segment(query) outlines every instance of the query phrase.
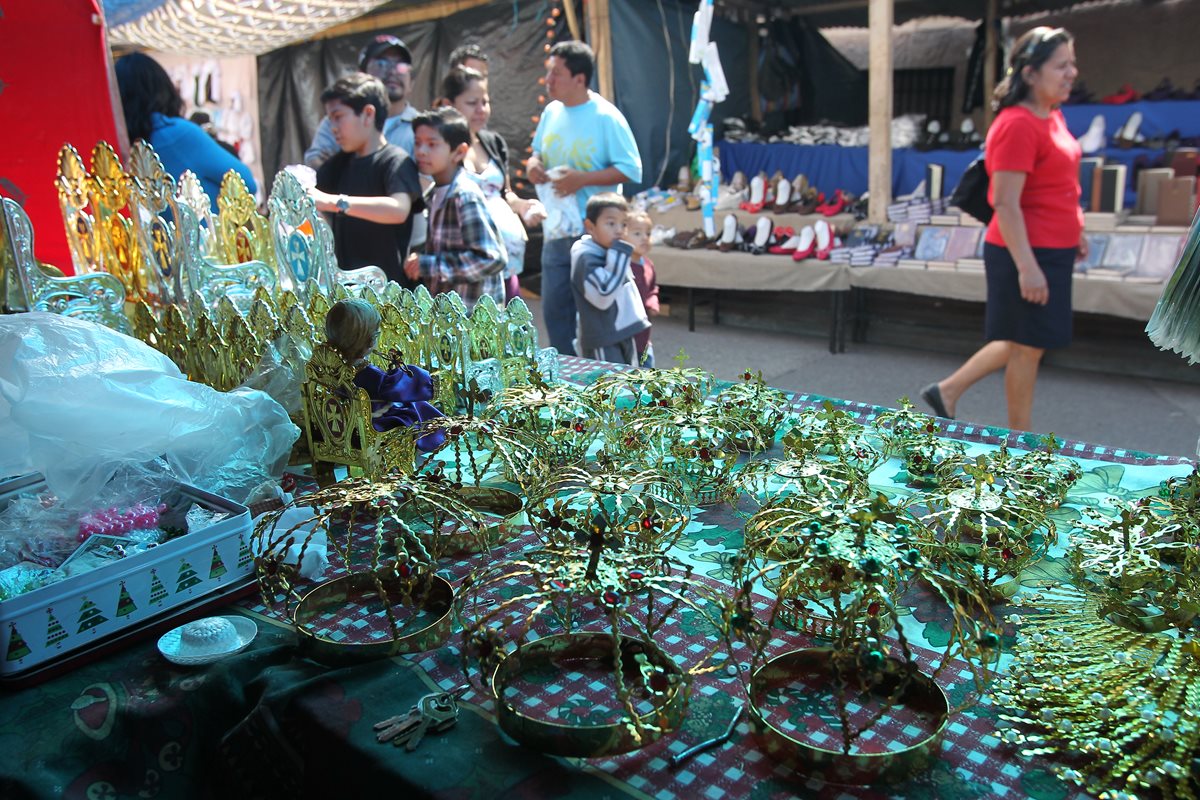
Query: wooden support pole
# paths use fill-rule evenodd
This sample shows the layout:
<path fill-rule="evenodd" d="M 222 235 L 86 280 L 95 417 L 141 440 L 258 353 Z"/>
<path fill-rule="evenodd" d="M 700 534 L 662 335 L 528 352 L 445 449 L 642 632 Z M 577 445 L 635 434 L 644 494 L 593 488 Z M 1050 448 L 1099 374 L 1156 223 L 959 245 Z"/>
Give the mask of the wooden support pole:
<path fill-rule="evenodd" d="M 575 0 L 564 0 L 563 7 L 566 15 L 567 23 L 572 39 L 578 41 L 582 41 L 581 31 L 577 14 L 575 7 Z"/>
<path fill-rule="evenodd" d="M 589 0 L 586 5 L 588 22 L 589 42 L 594 52 L 599 93 L 611 102 L 615 101 L 613 78 L 612 43 L 609 0 Z"/>
<path fill-rule="evenodd" d="M 892 174 L 891 124 L 893 113 L 893 52 L 892 43 L 894 12 L 893 0 L 869 0 L 869 151 L 868 155 L 869 187 L 868 219 L 873 223 L 886 223 L 886 210 L 891 201 Z"/>
<path fill-rule="evenodd" d="M 985 39 L 983 85 L 984 121 L 982 131 L 986 132 L 990 127 L 995 115 L 992 105 L 992 97 L 996 85 L 995 74 L 995 62 L 998 45 L 997 16 L 998 8 L 998 0 L 986 0 L 985 29 Z"/>

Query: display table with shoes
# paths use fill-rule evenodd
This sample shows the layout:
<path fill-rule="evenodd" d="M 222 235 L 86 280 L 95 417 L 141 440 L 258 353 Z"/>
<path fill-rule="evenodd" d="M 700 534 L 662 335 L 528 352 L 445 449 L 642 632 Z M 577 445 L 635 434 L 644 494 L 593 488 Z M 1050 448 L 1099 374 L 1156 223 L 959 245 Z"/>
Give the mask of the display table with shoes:
<path fill-rule="evenodd" d="M 252 597 L 221 611 L 258 622 L 259 634 L 245 650 L 205 666 L 179 667 L 162 659 L 150 638 L 35 687 L 0 693 L 0 733 L 11 743 L 0 757 L 0 795 L 7 797 L 370 797 L 384 786 L 402 796 L 443 797 L 695 798 L 701 786 L 705 797 L 911 798 L 916 797 L 1087 797 L 1055 776 L 1056 764 L 1042 757 L 1022 758 L 997 736 L 997 708 L 989 700 L 954 717 L 931 765 L 903 783 L 865 788 L 806 781 L 768 756 L 755 742 L 748 719 L 733 726 L 731 738 L 675 765 L 669 760 L 722 734 L 746 701 L 738 669 L 722 669 L 698 678 L 691 687 L 687 714 L 677 731 L 626 755 L 564 760 L 504 739 L 495 725 L 495 703 L 472 688 L 461 694 L 458 724 L 427 736 L 413 752 L 377 740 L 373 724 L 406 711 L 431 691 L 455 692 L 464 682 L 457 635 L 441 649 L 331 668 L 302 657 L 294 628 Z M 1060 453 L 1082 473 L 1058 511 L 1058 540 L 1065 541 L 1079 509 L 1155 495 L 1161 481 L 1191 471 L 1182 460 L 1067 441 Z M 733 593 L 731 562 L 741 549 L 745 519 L 736 507 L 723 503 L 690 509 L 691 525 L 668 553 L 690 566 L 700 581 Z M 928 589 L 917 586 L 903 598 L 901 623 L 912 646 L 927 654 L 947 636 L 944 616 Z M 606 703 L 602 686 L 571 694 L 555 681 L 539 678 L 535 704 L 572 725 L 588 725 Z M 1029 434 L 939 419 L 937 433 L 980 454 L 1037 444 Z M 699 615 L 687 611 L 661 631 L 661 645 L 674 659 L 718 636 Z M 1070 580 L 1061 549 L 1017 577 L 1027 592 Z M 894 457 L 871 473 L 870 486 L 891 496 L 919 493 L 899 480 L 904 467 Z M 592 383 L 614 365 L 564 357 L 561 374 L 575 383 Z M 449 557 L 438 566 L 457 585 L 485 556 Z M 813 696 L 782 697 L 797 722 L 825 710 Z M 852 401 L 831 402 L 862 424 L 876 418 L 886 409 Z M 492 554 L 495 560 L 511 558 L 536 542 L 528 528 Z M 779 626 L 770 637 L 781 646 L 811 646 L 812 639 Z M 804 394 L 787 397 L 793 411 L 822 407 L 828 398 Z M 971 689 L 955 667 L 937 679 L 962 695 Z M 1002 645 L 1007 652 L 1014 642 L 1007 632 Z"/>

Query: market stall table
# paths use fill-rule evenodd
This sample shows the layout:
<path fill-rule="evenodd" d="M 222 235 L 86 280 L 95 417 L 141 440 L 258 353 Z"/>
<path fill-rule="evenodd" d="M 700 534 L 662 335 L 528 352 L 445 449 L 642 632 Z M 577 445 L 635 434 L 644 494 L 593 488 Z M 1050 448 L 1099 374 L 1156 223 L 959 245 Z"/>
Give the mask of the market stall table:
<path fill-rule="evenodd" d="M 142 641 L 41 685 L 0 694 L 0 796 L 9 797 L 221 796 L 372 796 L 383 790 L 440 797 L 755 797 L 910 797 L 1075 796 L 1053 776 L 1049 762 L 1018 760 L 994 738 L 994 712 L 983 704 L 950 721 L 939 759 L 931 769 L 898 786 L 872 789 L 806 784 L 759 751 L 743 722 L 729 743 L 700 754 L 672 770 L 669 757 L 721 732 L 729 722 L 742 691 L 740 681 L 724 670 L 696 683 L 683 728 L 651 746 L 624 756 L 583 761 L 547 757 L 503 739 L 492 722 L 491 705 L 474 692 L 465 694 L 458 724 L 447 732 L 428 736 L 415 752 L 376 743 L 371 724 L 405 710 L 430 690 L 451 690 L 463 683 L 456 640 L 436 651 L 333 669 L 297 657 L 294 631 L 251 597 L 223 610 L 258 620 L 261 633 L 248 650 L 204 668 L 179 668 L 162 660 L 151 641 Z M 1084 474 L 1055 518 L 1068 522 L 1082 509 L 1154 494 L 1163 478 L 1189 473 L 1188 463 L 1174 458 L 1067 441 L 1061 453 L 1079 462 Z M 742 542 L 742 512 L 725 504 L 693 509 L 693 520 L 672 552 L 717 585 L 729 583 L 731 560 Z M 941 419 L 942 432 L 979 453 L 1005 442 L 1014 449 L 1036 446 L 1037 436 Z M 918 645 L 932 643 L 942 631 L 937 617 L 912 594 L 905 598 L 910 614 L 900 620 L 907 636 Z M 566 694 L 550 684 L 532 701 L 556 705 L 560 714 L 584 719 L 597 698 Z M 675 653 L 711 633 L 685 614 L 659 642 Z M 609 365 L 569 357 L 563 361 L 564 378 L 588 384 L 607 372 Z M 1027 587 L 1065 580 L 1063 564 L 1050 559 L 1021 577 Z M 888 493 L 905 493 L 894 458 L 872 472 L 871 484 Z M 483 560 L 477 556 L 443 564 L 442 573 L 458 580 Z M 884 409 L 860 403 L 832 401 L 860 421 L 870 420 Z M 803 393 L 792 398 L 797 409 L 819 406 L 827 399 Z M 517 552 L 529 542 L 517 540 L 489 558 Z M 798 713 L 811 710 L 811 698 L 794 697 Z M 804 638 L 781 630 L 775 635 L 790 642 Z"/>

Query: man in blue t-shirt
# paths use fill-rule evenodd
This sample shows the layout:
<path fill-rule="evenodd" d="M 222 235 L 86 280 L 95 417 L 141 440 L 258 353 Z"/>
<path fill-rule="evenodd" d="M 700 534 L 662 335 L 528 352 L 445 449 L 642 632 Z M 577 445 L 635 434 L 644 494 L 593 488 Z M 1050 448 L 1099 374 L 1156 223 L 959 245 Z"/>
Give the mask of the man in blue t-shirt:
<path fill-rule="evenodd" d="M 589 45 L 570 40 L 556 45 L 550 51 L 545 85 L 551 101 L 543 110 L 533 141 L 533 154 L 528 162 L 528 174 L 534 184 L 551 185 L 558 197 L 574 196 L 578 207 L 578 215 L 551 214 L 547 221 L 542 257 L 542 309 L 551 345 L 566 355 L 575 355 L 576 308 L 570 282 L 572 245 L 580 237 L 588 199 L 599 192 L 620 192 L 623 181 L 640 182 L 642 175 L 641 159 L 631 129 L 621 112 L 610 102 L 588 89 L 594 70 L 594 55 Z"/>

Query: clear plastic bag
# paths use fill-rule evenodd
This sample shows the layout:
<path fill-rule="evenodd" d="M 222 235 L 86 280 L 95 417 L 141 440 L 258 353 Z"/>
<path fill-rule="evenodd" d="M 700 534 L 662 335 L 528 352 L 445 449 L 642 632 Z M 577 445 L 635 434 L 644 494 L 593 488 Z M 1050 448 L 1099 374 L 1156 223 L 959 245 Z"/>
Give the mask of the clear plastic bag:
<path fill-rule="evenodd" d="M 565 171 L 563 167 L 556 167 L 546 171 L 551 180 L 535 186 L 538 198 L 544 207 L 546 215 L 543 225 L 545 239 L 573 238 L 581 235 L 584 231 L 583 219 L 579 206 L 578 198 L 573 194 L 559 197 L 551 181 L 563 175 Z"/>
<path fill-rule="evenodd" d="M 239 501 L 267 478 L 280 475 L 299 432 L 283 407 L 264 392 L 243 388 L 226 393 L 187 380 L 167 357 L 139 341 L 105 327 L 74 318 L 33 312 L 0 316 L 0 443 L 0 476 L 41 472 L 55 495 L 65 500 L 83 502 L 95 497 L 120 467 L 161 458 L 179 480 Z"/>

